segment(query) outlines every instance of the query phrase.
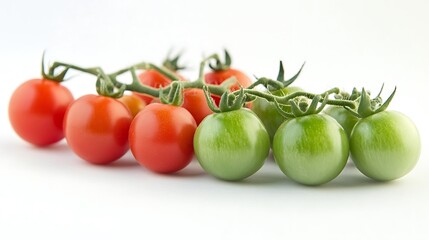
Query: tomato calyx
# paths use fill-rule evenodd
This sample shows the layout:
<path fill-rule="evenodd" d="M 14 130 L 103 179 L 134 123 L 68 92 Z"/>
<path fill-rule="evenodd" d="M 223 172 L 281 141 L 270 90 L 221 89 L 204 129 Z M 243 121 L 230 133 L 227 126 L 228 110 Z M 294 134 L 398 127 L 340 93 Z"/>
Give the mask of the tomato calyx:
<path fill-rule="evenodd" d="M 250 85 L 247 89 L 252 89 L 259 85 L 263 86 L 271 92 L 279 90 L 287 87 L 291 85 L 299 76 L 305 64 L 305 61 L 302 65 L 298 72 L 288 80 L 285 80 L 285 73 L 282 61 L 280 61 L 279 71 L 276 80 L 270 78 L 264 77 L 259 78 L 255 76 L 256 80 L 255 82 Z"/>
<path fill-rule="evenodd" d="M 383 111 L 386 110 L 390 103 L 392 101 L 397 89 L 396 86 L 393 91 L 384 103 L 383 102 L 381 97 L 380 96 L 384 86 L 384 83 L 380 91 L 376 97 L 372 99 L 371 100 L 370 93 L 363 88 L 360 94 L 361 96 L 355 101 L 359 101 L 359 103 L 356 110 L 346 106 L 344 107 L 348 110 L 354 115 L 360 118 L 365 118 Z"/>
<path fill-rule="evenodd" d="M 102 75 L 98 75 L 100 76 L 97 76 L 96 85 L 96 90 L 99 95 L 109 97 L 115 98 L 119 98 L 123 96 L 126 89 L 126 85 L 121 85 L 117 88 L 115 85 L 106 74 L 106 76 L 102 77 Z"/>
<path fill-rule="evenodd" d="M 276 88 L 274 85 L 269 85 L 265 87 L 270 91 L 273 91 L 278 90 L 282 88 L 288 87 L 290 85 L 298 78 L 302 70 L 305 65 L 305 62 L 302 64 L 298 72 L 288 80 L 285 80 L 285 73 L 282 61 L 280 61 L 279 71 L 276 80 L 278 81 L 275 81 L 281 83 L 281 86 L 279 83 Z"/>
<path fill-rule="evenodd" d="M 67 73 L 70 68 L 69 67 L 65 67 L 61 72 L 56 75 L 55 74 L 55 67 L 51 66 L 48 70 L 48 72 L 45 71 L 45 63 L 44 65 L 45 59 L 45 50 L 42 55 L 41 68 L 41 74 L 43 78 L 49 80 L 57 82 L 61 82 L 65 80 L 64 79 Z"/>
<path fill-rule="evenodd" d="M 275 99 L 274 100 L 275 105 L 279 113 L 286 118 L 293 118 L 300 117 L 308 115 L 317 114 L 323 110 L 327 103 L 328 99 L 328 94 L 323 95 L 325 96 L 320 95 L 316 95 L 311 101 L 308 97 L 302 96 L 297 97 L 290 100 L 289 101 L 291 112 L 285 111 L 283 107 L 287 105 L 281 104 Z M 320 101 L 322 103 L 319 105 Z"/>
<path fill-rule="evenodd" d="M 166 58 L 165 59 L 162 63 L 162 66 L 166 68 L 171 71 L 176 72 L 187 68 L 185 67 L 187 66 L 179 65 L 179 63 L 178 63 L 182 55 L 182 52 L 179 52 L 176 56 L 172 57 L 171 58 L 170 53 L 168 53 Z"/>
<path fill-rule="evenodd" d="M 217 56 L 215 59 L 215 63 L 209 63 L 209 67 L 214 71 L 222 71 L 230 69 L 232 62 L 231 56 L 230 55 L 226 49 L 224 49 L 224 53 L 225 57 L 223 63 Z"/>
<path fill-rule="evenodd" d="M 345 91 L 341 91 L 337 94 L 334 95 L 335 100 L 336 99 L 343 100 L 357 101 L 361 96 L 361 92 L 355 87 L 354 87 L 351 93 L 349 93 Z"/>
<path fill-rule="evenodd" d="M 160 88 L 159 97 L 161 103 L 176 106 L 181 106 L 183 103 L 184 99 L 183 92 L 183 88 L 181 84 L 177 82 L 172 82 L 171 86 L 167 94 L 165 93 L 164 92 L 162 87 Z"/>
<path fill-rule="evenodd" d="M 222 95 L 219 103 L 219 107 L 216 106 L 216 104 L 211 96 L 208 86 L 204 86 L 203 89 L 205 97 L 210 109 L 214 112 L 216 113 L 227 112 L 237 110 L 243 107 L 246 101 L 246 95 L 243 88 L 241 86 L 240 90 L 231 93 L 227 91 L 225 91 Z M 238 92 L 238 95 L 235 94 Z"/>

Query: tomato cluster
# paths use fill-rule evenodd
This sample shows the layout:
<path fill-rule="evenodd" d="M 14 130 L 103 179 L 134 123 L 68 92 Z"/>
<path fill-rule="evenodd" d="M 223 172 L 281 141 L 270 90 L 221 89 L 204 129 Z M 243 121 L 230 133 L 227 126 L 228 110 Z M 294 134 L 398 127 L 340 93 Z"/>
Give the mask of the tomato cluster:
<path fill-rule="evenodd" d="M 383 103 L 379 95 L 372 100 L 364 88 L 361 93 L 354 89 L 352 95 L 342 95 L 336 99 L 329 99 L 330 93 L 340 93 L 335 89 L 317 95 L 309 93 L 298 87 L 289 86 L 298 76 L 300 71 L 292 78 L 285 81 L 282 63 L 276 80 L 262 78 L 253 83 L 243 72 L 231 68 L 231 59 L 226 51 L 224 64 L 216 56 L 203 60 L 203 64 L 214 58 L 216 62 L 211 71 L 203 74 L 204 67 L 200 69 L 200 77 L 196 82 L 189 81 L 178 74 L 177 57 L 163 68 L 153 67 L 149 64 L 138 64 L 128 69 L 133 74 L 133 83 L 128 85 L 117 82 L 115 78 L 119 73 L 107 75 L 100 69 L 94 68 L 88 69 L 67 65 L 60 78 L 52 69 L 40 79 L 29 80 L 18 87 L 12 95 L 9 105 L 9 119 L 14 130 L 25 141 L 41 147 L 58 142 L 65 137 L 68 145 L 77 156 L 93 164 L 108 164 L 119 159 L 130 149 L 136 160 L 144 167 L 154 172 L 166 174 L 176 172 L 186 167 L 195 156 L 204 170 L 217 178 L 229 181 L 238 181 L 251 176 L 262 167 L 271 149 L 277 164 L 284 174 L 294 181 L 307 185 L 319 185 L 331 181 L 342 172 L 350 156 L 359 171 L 370 178 L 380 181 L 388 181 L 402 177 L 412 170 L 419 158 L 421 146 L 418 130 L 409 118 L 399 112 L 386 110 L 395 92 Z M 60 84 L 69 68 L 97 75 L 97 88 L 99 95 L 88 94 L 75 99 L 67 88 Z M 264 85 L 267 90 L 262 92 L 253 89 L 258 84 Z M 135 69 L 143 66 L 144 70 L 137 76 Z M 123 95 L 127 89 L 133 94 Z M 326 104 L 331 105 L 322 112 Z"/>

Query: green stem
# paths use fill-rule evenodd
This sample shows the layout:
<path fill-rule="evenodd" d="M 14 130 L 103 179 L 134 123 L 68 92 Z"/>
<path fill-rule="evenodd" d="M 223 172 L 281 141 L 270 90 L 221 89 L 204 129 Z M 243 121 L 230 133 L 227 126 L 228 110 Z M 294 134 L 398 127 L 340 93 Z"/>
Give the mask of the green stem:
<path fill-rule="evenodd" d="M 198 79 L 195 81 L 205 82 L 204 75 L 204 70 L 206 66 L 206 65 L 209 61 L 213 59 L 218 61 L 219 59 L 219 58 L 218 54 L 213 54 L 203 59 L 200 63 Z"/>
<path fill-rule="evenodd" d="M 147 70 L 151 69 L 159 72 L 176 83 L 176 88 L 184 89 L 195 88 L 202 89 L 206 88 L 211 94 L 221 96 L 229 90 L 226 86 L 206 84 L 204 80 L 204 68 L 210 60 L 219 60 L 218 54 L 213 54 L 201 61 L 199 71 L 199 75 L 197 80 L 192 82 L 184 81 L 180 81 L 179 77 L 173 72 L 165 68 L 157 66 L 151 63 L 141 62 L 126 68 L 124 68 L 110 74 L 105 74 L 103 70 L 99 67 L 85 68 L 76 65 L 59 62 L 54 62 L 49 69 L 49 73 L 53 76 L 56 68 L 61 67 L 65 68 L 59 78 L 64 78 L 66 72 L 71 69 L 94 75 L 101 79 L 99 80 L 104 82 L 103 89 L 108 89 L 105 91 L 114 91 L 110 94 L 104 91 L 103 95 L 114 96 L 121 96 L 124 90 L 132 91 L 150 95 L 154 97 L 159 97 L 160 93 L 164 95 L 169 93 L 172 89 L 171 85 L 161 89 L 155 88 L 148 86 L 142 85 L 138 79 L 136 70 Z M 276 96 L 268 92 L 259 91 L 254 89 L 258 85 L 281 87 L 278 81 L 265 78 L 260 78 L 246 89 L 233 92 L 230 98 L 242 94 L 246 95 L 246 99 L 253 99 L 256 97 L 264 98 L 271 102 L 276 102 L 277 104 L 290 105 L 289 101 L 295 97 L 304 96 L 312 100 L 318 96 L 325 96 L 318 101 L 331 105 L 344 106 L 352 109 L 356 108 L 356 101 L 337 99 L 326 99 L 331 93 L 339 93 L 339 88 L 333 88 L 321 94 L 316 94 L 300 91 L 284 96 Z M 117 77 L 128 72 L 131 73 L 133 80 L 131 84 L 125 84 L 118 81 Z"/>
<path fill-rule="evenodd" d="M 76 65 L 64 63 L 62 62 L 54 62 L 50 68 L 49 72 L 51 73 L 51 72 L 53 73 L 56 68 L 59 67 L 64 67 L 72 69 L 83 72 L 94 75 L 98 75 L 101 68 L 100 67 L 86 68 L 80 67 Z"/>

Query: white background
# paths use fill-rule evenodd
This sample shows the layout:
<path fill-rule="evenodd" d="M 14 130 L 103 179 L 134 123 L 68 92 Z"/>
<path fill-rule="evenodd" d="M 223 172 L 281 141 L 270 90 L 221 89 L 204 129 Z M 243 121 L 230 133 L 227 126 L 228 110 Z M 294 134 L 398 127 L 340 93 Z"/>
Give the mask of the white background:
<path fill-rule="evenodd" d="M 429 239 L 429 181 L 427 109 L 427 89 L 429 78 L 429 1 L 424 1 L 230 1 L 45 1 L 2 0 L 0 4 L 0 67 L 1 71 L 0 130 L 0 239 L 280 239 Z M 182 60 L 192 68 L 183 75 L 195 79 L 198 62 L 203 55 L 221 51 L 226 46 L 234 58 L 233 66 L 251 75 L 276 77 L 279 59 L 285 60 L 287 74 L 292 75 L 305 60 L 305 69 L 296 84 L 310 91 L 319 92 L 335 86 L 348 90 L 355 86 L 377 91 L 383 82 L 386 86 L 385 96 L 398 85 L 398 91 L 390 107 L 404 113 L 413 119 L 420 131 L 423 149 L 419 163 L 411 173 L 402 179 L 388 183 L 376 183 L 364 177 L 350 163 L 337 179 L 321 187 L 306 187 L 293 183 L 284 176 L 271 160 L 255 175 L 240 183 L 224 182 L 205 175 L 196 161 L 177 175 L 166 176 L 153 174 L 139 166 L 129 154 L 111 166 L 92 166 L 77 158 L 63 142 L 46 149 L 37 149 L 20 140 L 11 129 L 7 115 L 7 104 L 14 89 L 25 80 L 39 76 L 42 50 L 47 50 L 47 61 L 61 60 L 85 66 L 101 65 L 109 72 L 142 60 L 160 63 L 170 48 L 186 51 Z M 79 75 L 67 84 L 76 97 L 95 90 L 92 77 Z"/>

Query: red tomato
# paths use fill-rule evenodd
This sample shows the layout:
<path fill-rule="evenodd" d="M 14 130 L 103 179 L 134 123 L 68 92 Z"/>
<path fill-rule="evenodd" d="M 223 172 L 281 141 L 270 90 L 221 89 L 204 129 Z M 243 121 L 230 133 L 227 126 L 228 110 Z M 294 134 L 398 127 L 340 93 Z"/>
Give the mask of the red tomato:
<path fill-rule="evenodd" d="M 157 88 L 168 86 L 171 82 L 171 80 L 162 74 L 155 70 L 146 70 L 138 76 L 140 81 L 143 85 L 152 87 Z M 153 97 L 149 95 L 138 93 L 134 93 L 138 96 L 143 100 L 144 100 L 146 104 L 150 104 L 154 98 L 155 97 Z M 181 80 L 185 80 L 183 76 L 178 75 L 178 76 Z"/>
<path fill-rule="evenodd" d="M 237 80 L 237 83 L 232 85 L 230 88 L 231 91 L 239 90 L 241 84 L 241 87 L 246 88 L 252 84 L 252 83 L 251 79 L 242 72 L 238 70 L 230 68 L 229 69 L 223 70 L 213 71 L 205 74 L 205 79 L 206 83 L 210 84 L 219 85 L 230 77 L 235 76 Z M 220 97 L 215 95 L 212 96 L 216 104 L 219 105 Z"/>
<path fill-rule="evenodd" d="M 19 86 L 12 95 L 9 104 L 9 119 L 14 130 L 21 138 L 28 142 L 37 146 L 45 146 L 59 141 L 64 138 L 63 127 L 63 120 L 65 112 L 69 104 L 73 101 L 73 97 L 70 91 L 65 87 L 54 81 L 43 79 L 32 79 Z"/>
<path fill-rule="evenodd" d="M 181 107 L 158 103 L 154 103 L 145 107 L 134 119 L 131 124 L 129 136 L 130 147 L 133 155 L 140 164 L 152 171 L 160 173 L 172 173 L 181 170 L 189 164 L 193 157 L 194 150 L 193 147 L 193 137 L 197 126 L 195 121 L 191 114 L 185 109 Z"/>
<path fill-rule="evenodd" d="M 185 89 L 184 92 L 184 101 L 182 106 L 190 112 L 194 118 L 198 126 L 202 120 L 207 116 L 213 113 L 211 109 L 210 109 L 208 105 L 205 97 L 204 92 L 202 89 Z"/>
<path fill-rule="evenodd" d="M 125 95 L 120 98 L 118 98 L 118 101 L 122 102 L 130 111 L 133 117 L 135 117 L 146 105 L 146 104 L 142 99 L 135 95 Z"/>
<path fill-rule="evenodd" d="M 107 164 L 118 159 L 126 153 L 129 148 L 128 141 L 128 132 L 132 119 L 132 115 L 125 105 L 114 99 L 109 97 L 93 95 L 85 95 L 73 102 L 67 110 L 64 121 L 64 129 L 67 142 L 72 150 L 81 158 L 89 162 L 96 164 Z"/>

